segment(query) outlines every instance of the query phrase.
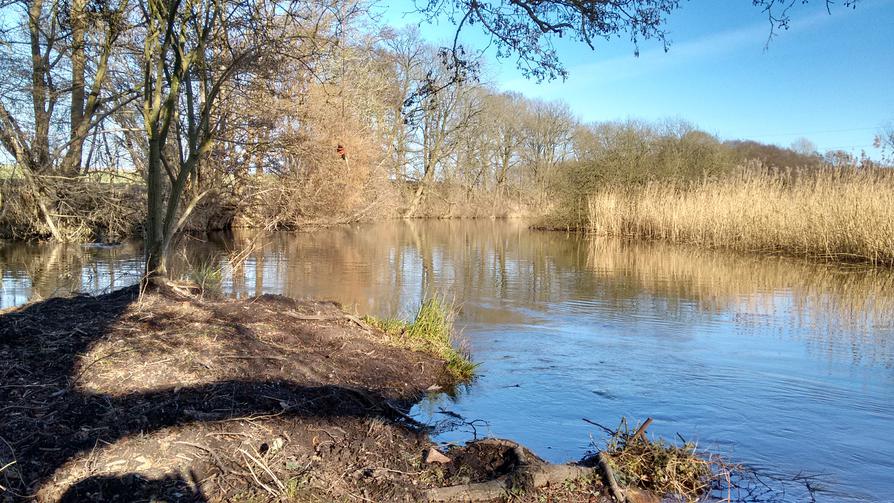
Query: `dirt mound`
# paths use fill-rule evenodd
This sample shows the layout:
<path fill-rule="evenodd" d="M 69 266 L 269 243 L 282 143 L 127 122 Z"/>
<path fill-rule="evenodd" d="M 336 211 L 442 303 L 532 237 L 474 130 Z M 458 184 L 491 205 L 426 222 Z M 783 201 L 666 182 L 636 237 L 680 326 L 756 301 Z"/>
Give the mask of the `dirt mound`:
<path fill-rule="evenodd" d="M 10 463 L 0 474 L 3 498 L 80 501 L 129 501 L 154 498 L 181 501 L 228 500 L 255 497 L 326 501 L 351 495 L 378 500 L 413 500 L 417 494 L 409 475 L 420 470 L 422 452 L 430 443 L 423 432 L 406 420 L 405 412 L 439 377 L 444 363 L 427 355 L 391 347 L 380 333 L 363 326 L 333 303 L 299 302 L 271 295 L 245 301 L 210 301 L 140 293 L 133 288 L 98 297 L 55 298 L 0 316 L 0 468 Z"/>

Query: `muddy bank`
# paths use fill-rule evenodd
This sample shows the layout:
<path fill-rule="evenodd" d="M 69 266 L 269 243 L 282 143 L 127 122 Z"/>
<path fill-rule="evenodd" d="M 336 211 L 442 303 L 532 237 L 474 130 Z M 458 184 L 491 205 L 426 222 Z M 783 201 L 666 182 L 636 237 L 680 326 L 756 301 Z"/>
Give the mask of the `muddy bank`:
<path fill-rule="evenodd" d="M 426 454 L 433 445 L 425 429 L 405 414 L 428 388 L 451 385 L 444 361 L 427 354 L 398 347 L 387 335 L 327 302 L 299 302 L 271 295 L 242 301 L 207 300 L 140 292 L 133 287 L 96 297 L 53 298 L 1 314 L 0 326 L 0 501 L 128 501 L 157 499 L 172 501 L 417 501 L 427 499 L 431 488 L 491 480 L 512 473 L 518 463 L 505 463 L 505 455 L 486 450 L 491 458 L 469 455 L 470 449 L 450 451 L 451 463 L 426 463 Z M 601 501 L 603 488 L 595 478 L 516 495 L 523 500 Z M 541 465 L 532 453 L 525 464 Z"/>

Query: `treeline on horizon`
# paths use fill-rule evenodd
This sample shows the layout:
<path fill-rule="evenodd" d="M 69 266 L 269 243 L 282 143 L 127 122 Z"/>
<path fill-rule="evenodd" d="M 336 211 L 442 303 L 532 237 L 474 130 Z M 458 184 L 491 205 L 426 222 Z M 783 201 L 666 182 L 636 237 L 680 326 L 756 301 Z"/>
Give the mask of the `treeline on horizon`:
<path fill-rule="evenodd" d="M 446 51 L 425 43 L 416 30 L 372 27 L 365 4 L 342 0 L 334 9 L 308 6 L 307 23 L 291 25 L 281 45 L 267 50 L 289 52 L 290 58 L 258 57 L 252 71 L 226 80 L 215 106 L 210 109 L 213 139 L 198 168 L 185 183 L 184 206 L 191 211 L 185 230 L 210 230 L 238 226 L 272 229 L 292 229 L 384 218 L 474 218 L 537 217 L 550 227 L 686 241 L 700 240 L 667 237 L 650 226 L 627 224 L 603 225 L 607 205 L 594 209 L 600 194 L 624 194 L 628 202 L 623 211 L 634 212 L 630 192 L 660 185 L 677 195 L 723 180 L 733 184 L 763 176 L 775 184 L 787 172 L 785 186 L 799 185 L 806 179 L 843 179 L 819 174 L 830 170 L 875 171 L 883 167 L 864 156 L 858 159 L 843 151 L 820 153 L 805 139 L 788 149 L 747 140 L 723 141 L 679 119 L 653 123 L 630 120 L 585 124 L 567 104 L 499 92 L 485 82 L 476 64 L 458 66 Z M 142 77 L 135 37 L 115 32 L 116 19 L 82 12 L 82 19 L 58 14 L 67 4 L 46 1 L 2 6 L 4 19 L 16 29 L 3 30 L 0 51 L 2 126 L 6 163 L 0 172 L 0 236 L 13 239 L 114 240 L 140 235 L 147 216 L 143 198 L 148 147 L 140 100 L 135 99 Z M 169 144 L 164 166 L 172 177 L 184 156 Z M 77 130 L 92 128 L 82 142 L 75 141 Z M 42 58 L 33 57 L 34 32 Z M 888 188 L 890 179 L 878 175 L 876 183 Z"/>

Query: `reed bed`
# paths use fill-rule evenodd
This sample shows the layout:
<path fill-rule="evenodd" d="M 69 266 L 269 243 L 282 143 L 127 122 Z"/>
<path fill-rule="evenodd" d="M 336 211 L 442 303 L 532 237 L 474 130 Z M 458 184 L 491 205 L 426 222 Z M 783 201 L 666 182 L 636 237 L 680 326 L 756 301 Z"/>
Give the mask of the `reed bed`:
<path fill-rule="evenodd" d="M 823 258 L 836 261 L 863 262 L 879 265 L 894 265 L 894 175 L 882 170 L 829 169 L 808 171 L 743 171 L 733 176 L 681 185 L 670 182 L 651 182 L 637 187 L 609 187 L 590 194 L 587 206 L 587 230 L 597 234 L 653 239 L 716 248 L 725 248 Z"/>

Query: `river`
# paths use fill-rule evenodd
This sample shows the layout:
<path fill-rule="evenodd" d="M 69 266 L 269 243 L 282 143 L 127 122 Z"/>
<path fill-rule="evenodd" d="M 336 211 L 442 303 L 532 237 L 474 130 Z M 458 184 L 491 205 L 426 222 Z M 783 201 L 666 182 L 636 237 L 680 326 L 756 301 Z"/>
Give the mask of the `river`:
<path fill-rule="evenodd" d="M 480 378 L 453 397 L 429 397 L 413 409 L 416 418 L 445 426 L 436 439 L 459 442 L 474 436 L 491 435 L 519 440 L 550 461 L 576 460 L 605 437 L 583 418 L 614 428 L 622 416 L 634 421 L 654 417 L 651 434 L 696 441 L 703 451 L 721 454 L 756 470 L 787 501 L 810 500 L 806 479 L 817 501 L 893 501 L 894 487 L 894 270 L 838 266 L 784 258 L 756 256 L 532 230 L 514 221 L 409 221 L 349 226 L 309 233 L 223 234 L 185 240 L 176 252 L 175 269 L 221 268 L 223 291 L 236 297 L 275 292 L 298 298 L 331 298 L 359 313 L 408 317 L 426 295 L 439 295 L 456 303 L 458 328 L 479 367 Z M 0 308 L 75 291 L 98 292 L 136 282 L 140 271 L 140 244 L 73 246 L 8 243 L 0 249 Z"/>

